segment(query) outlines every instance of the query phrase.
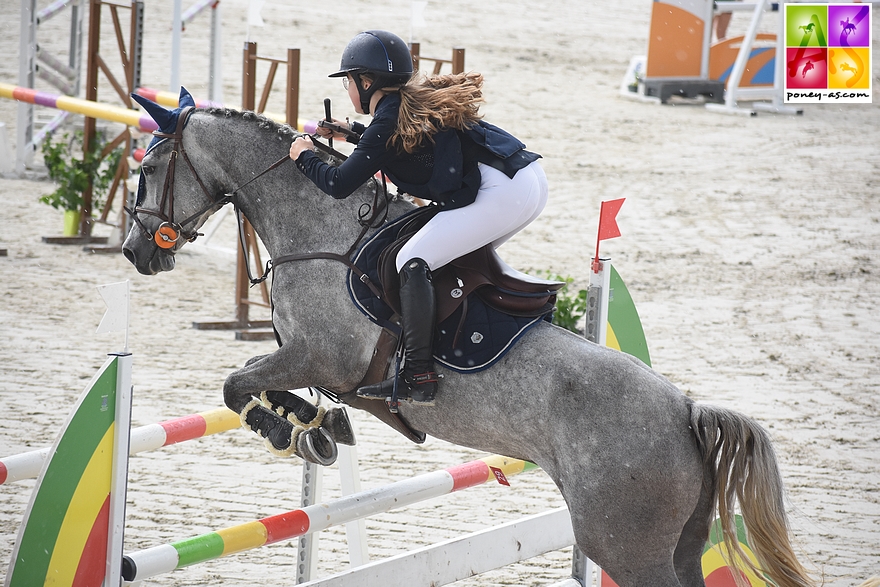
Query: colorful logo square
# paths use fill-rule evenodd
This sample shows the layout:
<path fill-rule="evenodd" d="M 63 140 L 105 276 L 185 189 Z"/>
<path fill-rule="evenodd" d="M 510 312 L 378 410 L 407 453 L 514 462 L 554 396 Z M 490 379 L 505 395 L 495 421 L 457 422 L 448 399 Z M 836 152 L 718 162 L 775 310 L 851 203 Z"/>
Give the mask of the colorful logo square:
<path fill-rule="evenodd" d="M 855 4 L 851 5 L 829 5 L 828 10 L 828 46 L 847 47 L 869 47 L 871 39 L 870 5 Z"/>
<path fill-rule="evenodd" d="M 786 46 L 815 47 L 828 47 L 826 33 L 828 26 L 827 5 L 807 5 L 791 4 L 785 6 Z"/>
<path fill-rule="evenodd" d="M 871 57 L 869 47 L 848 47 L 846 48 L 828 48 L 828 88 L 843 89 L 870 89 L 871 74 L 869 67 Z"/>

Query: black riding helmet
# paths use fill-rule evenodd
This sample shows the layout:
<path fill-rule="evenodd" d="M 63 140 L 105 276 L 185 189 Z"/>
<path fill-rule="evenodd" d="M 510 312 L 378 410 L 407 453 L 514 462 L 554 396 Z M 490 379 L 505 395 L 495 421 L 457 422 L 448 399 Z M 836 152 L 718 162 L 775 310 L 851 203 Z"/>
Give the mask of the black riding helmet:
<path fill-rule="evenodd" d="M 411 53 L 406 43 L 399 37 L 390 32 L 379 30 L 368 30 L 360 33 L 349 42 L 343 53 L 339 70 L 328 77 L 343 77 L 351 73 L 358 90 L 362 109 L 366 114 L 370 114 L 370 99 L 375 92 L 384 87 L 405 84 L 413 75 L 413 65 Z M 371 74 L 375 79 L 369 89 L 364 90 L 360 76 L 363 72 Z"/>

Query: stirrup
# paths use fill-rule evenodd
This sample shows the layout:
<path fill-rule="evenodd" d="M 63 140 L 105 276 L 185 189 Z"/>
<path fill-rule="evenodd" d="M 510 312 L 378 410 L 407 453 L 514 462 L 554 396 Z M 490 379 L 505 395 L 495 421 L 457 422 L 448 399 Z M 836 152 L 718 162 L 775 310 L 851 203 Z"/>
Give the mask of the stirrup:
<path fill-rule="evenodd" d="M 439 380 L 437 373 L 433 371 L 423 373 L 411 376 L 401 376 L 398 380 L 397 399 L 409 401 L 418 405 L 435 406 L 435 398 Z M 362 387 L 357 390 L 358 397 L 369 399 L 378 399 L 386 401 L 393 408 L 395 378 L 391 377 L 379 383 Z"/>

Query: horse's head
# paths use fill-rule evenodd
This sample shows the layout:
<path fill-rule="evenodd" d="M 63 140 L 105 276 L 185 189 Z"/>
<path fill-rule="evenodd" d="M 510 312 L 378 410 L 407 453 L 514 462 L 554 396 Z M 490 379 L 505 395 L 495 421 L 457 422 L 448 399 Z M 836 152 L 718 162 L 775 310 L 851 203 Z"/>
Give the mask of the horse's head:
<path fill-rule="evenodd" d="M 225 203 L 222 194 L 218 194 L 201 179 L 192 161 L 197 158 L 188 152 L 184 143 L 183 132 L 195 104 L 190 94 L 182 87 L 178 109 L 169 110 L 138 95 L 132 95 L 159 125 L 142 161 L 136 204 L 132 210 L 128 210 L 135 222 L 122 247 L 125 257 L 143 274 L 149 275 L 172 270 L 175 264 L 174 254 L 185 242 L 195 240 L 198 229 L 210 214 Z"/>

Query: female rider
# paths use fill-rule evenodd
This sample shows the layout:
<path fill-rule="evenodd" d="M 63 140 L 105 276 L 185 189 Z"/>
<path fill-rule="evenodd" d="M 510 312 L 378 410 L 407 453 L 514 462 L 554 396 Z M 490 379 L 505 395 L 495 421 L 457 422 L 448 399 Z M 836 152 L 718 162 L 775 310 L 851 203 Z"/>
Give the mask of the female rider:
<path fill-rule="evenodd" d="M 436 309 L 431 271 L 487 244 L 499 246 L 534 220 L 544 208 L 548 194 L 546 176 L 537 161 L 541 155 L 524 150 L 525 145 L 504 131 L 480 120 L 482 75 L 475 73 L 423 77 L 414 75 L 411 55 L 405 42 L 396 35 L 379 29 L 359 33 L 344 49 L 340 69 L 329 77 L 341 77 L 356 112 L 373 115 L 370 125 L 337 121 L 361 137 L 349 158 L 339 166 L 327 165 L 313 153 L 314 145 L 307 136 L 297 137 L 288 153 L 301 171 L 322 190 L 336 199 L 345 198 L 381 169 L 402 192 L 436 203 L 441 210 L 407 242 L 395 259 L 400 277 L 400 295 L 404 361 L 399 388 L 399 398 L 433 406 L 438 383 L 432 355 Z M 394 378 L 359 389 L 358 396 L 383 400 L 392 395 Z M 318 132 L 322 137 L 346 139 L 344 135 L 319 127 Z"/>

